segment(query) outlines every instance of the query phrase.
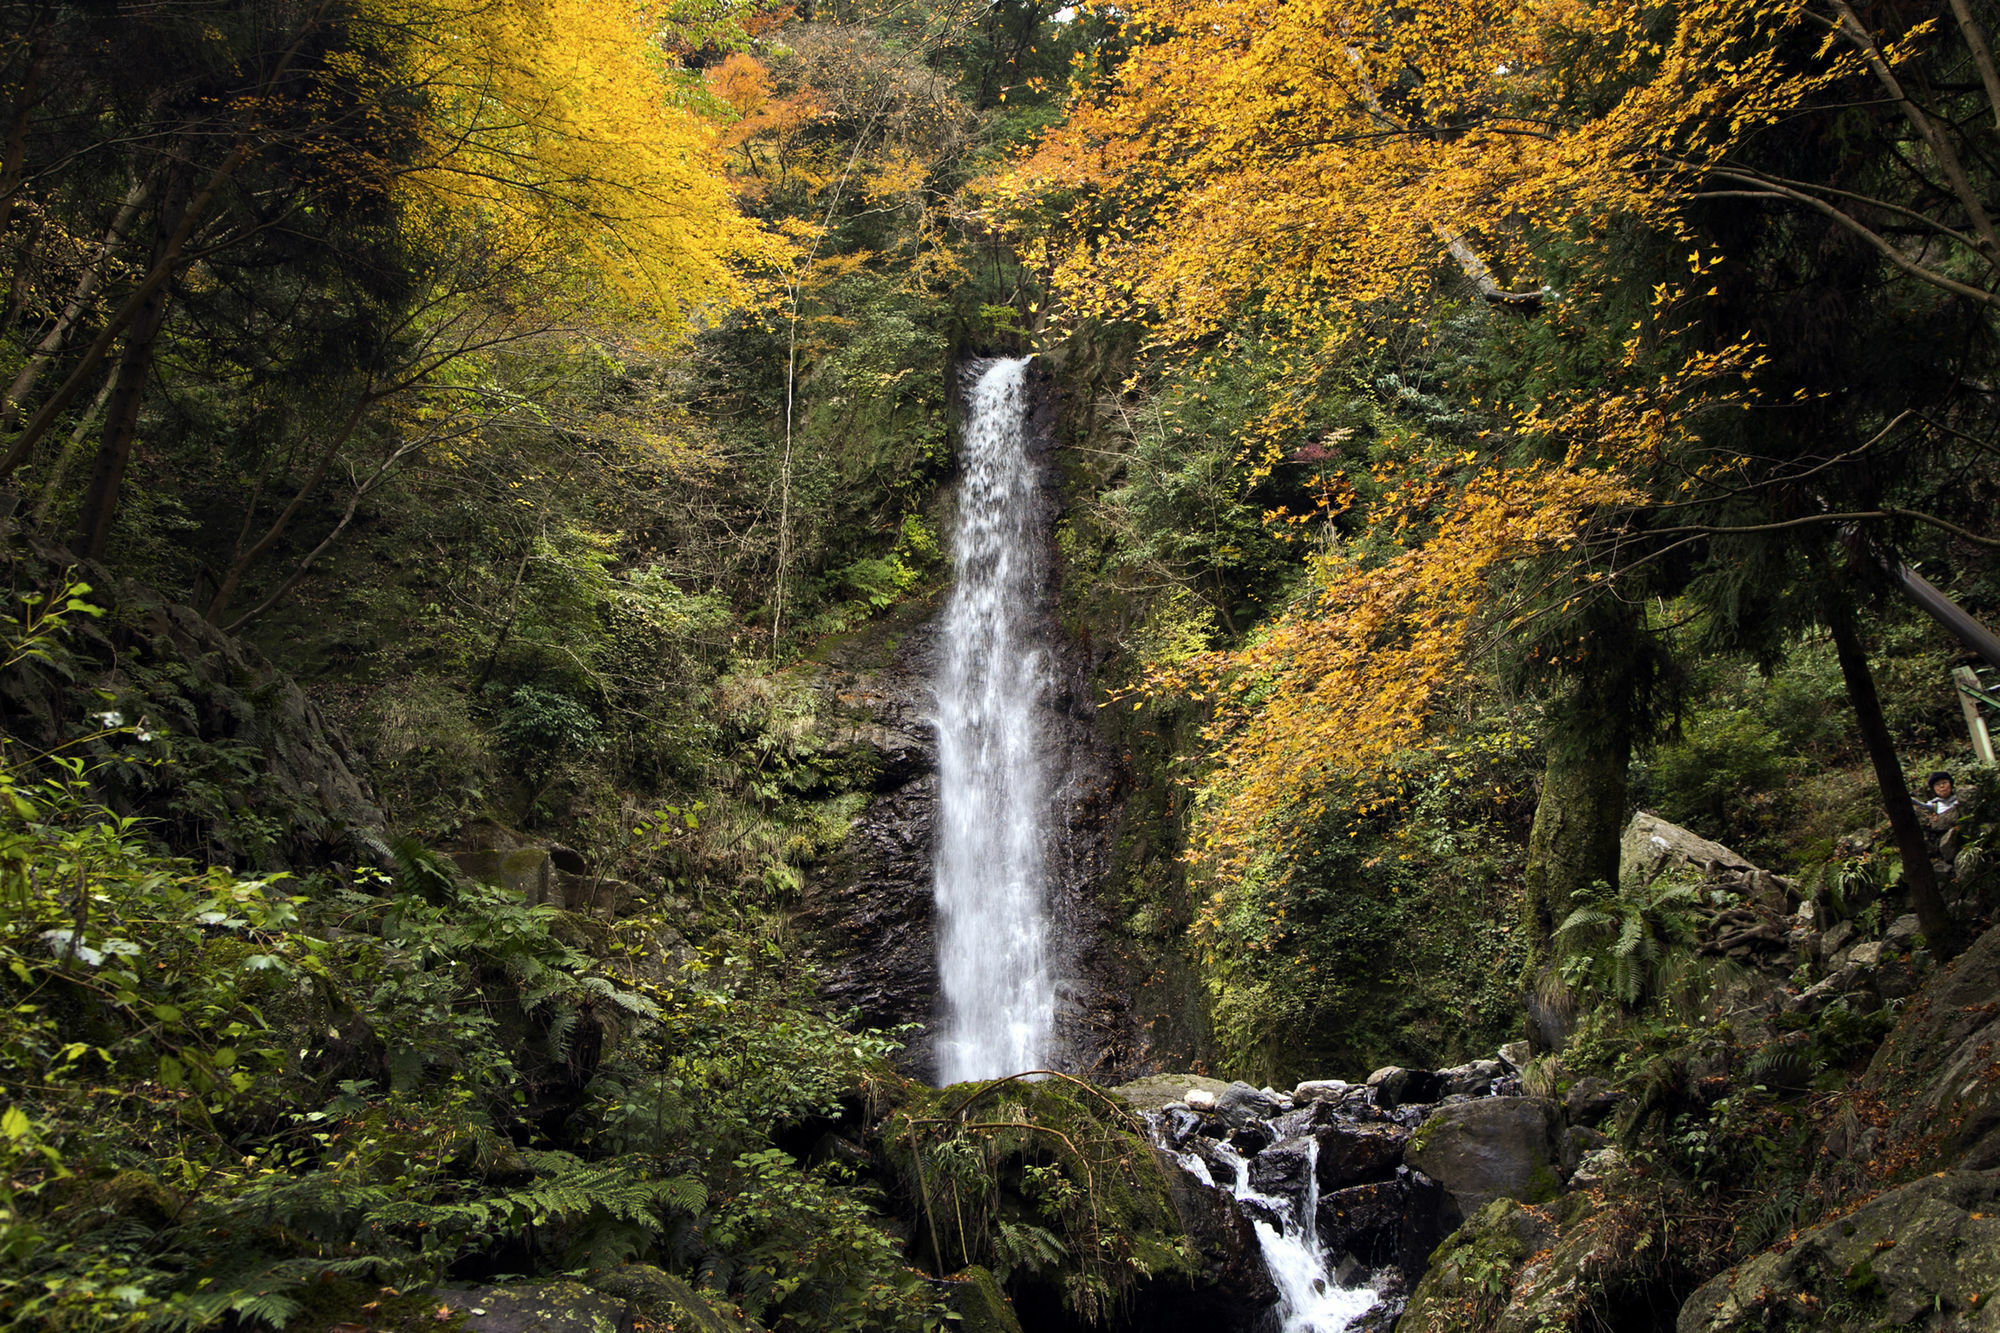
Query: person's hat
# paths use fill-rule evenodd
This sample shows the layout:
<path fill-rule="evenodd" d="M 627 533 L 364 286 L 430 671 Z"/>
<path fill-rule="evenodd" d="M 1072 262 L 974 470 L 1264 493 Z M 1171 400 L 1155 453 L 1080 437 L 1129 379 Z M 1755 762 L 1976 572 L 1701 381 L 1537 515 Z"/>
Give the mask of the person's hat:
<path fill-rule="evenodd" d="M 1927 777 L 1925 783 L 1926 788 L 1934 787 L 1938 781 L 1953 781 L 1953 775 L 1945 771 L 1933 771 Z"/>

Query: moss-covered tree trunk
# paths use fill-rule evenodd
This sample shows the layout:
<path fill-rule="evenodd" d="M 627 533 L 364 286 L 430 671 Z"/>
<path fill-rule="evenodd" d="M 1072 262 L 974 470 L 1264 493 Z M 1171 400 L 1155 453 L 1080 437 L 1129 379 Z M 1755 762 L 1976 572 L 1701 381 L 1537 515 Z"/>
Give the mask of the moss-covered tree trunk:
<path fill-rule="evenodd" d="M 1630 727 L 1615 724 L 1594 733 L 1567 728 L 1552 738 L 1530 837 L 1525 875 L 1524 929 L 1528 952 L 1525 973 L 1530 1042 L 1538 1049 L 1559 1049 L 1567 1032 L 1567 1006 L 1552 976 L 1554 931 L 1571 909 L 1573 895 L 1599 882 L 1616 885 L 1631 748 Z"/>

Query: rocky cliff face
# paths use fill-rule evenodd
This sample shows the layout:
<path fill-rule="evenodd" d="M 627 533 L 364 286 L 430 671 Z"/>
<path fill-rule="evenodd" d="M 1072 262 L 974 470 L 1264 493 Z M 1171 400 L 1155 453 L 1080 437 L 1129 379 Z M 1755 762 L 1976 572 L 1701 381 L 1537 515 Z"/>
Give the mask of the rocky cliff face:
<path fill-rule="evenodd" d="M 834 743 L 864 749 L 874 794 L 840 854 L 817 874 L 807 890 L 807 915 L 827 965 L 824 993 L 834 1003 L 855 1008 L 862 1023 L 880 1026 L 934 1021 L 938 987 L 932 924 L 937 775 L 932 688 L 939 645 L 939 603 L 906 610 L 824 653 L 820 685 L 834 718 Z M 1098 730 L 1091 650 L 1065 631 L 1057 615 L 1061 563 L 1055 558 L 1053 528 L 1059 513 L 1054 391 L 1048 376 L 1035 371 L 1035 459 L 1044 472 L 1045 581 L 1035 592 L 1042 641 L 1052 646 L 1042 718 L 1052 795 L 1047 854 L 1060 1068 L 1102 1082 L 1120 1082 L 1150 1069 L 1148 1045 L 1129 1008 L 1127 964 L 1112 951 L 1100 891 L 1109 870 L 1127 779 Z M 920 1036 L 904 1057 L 912 1072 L 926 1075 L 933 1065 L 928 1041 Z"/>

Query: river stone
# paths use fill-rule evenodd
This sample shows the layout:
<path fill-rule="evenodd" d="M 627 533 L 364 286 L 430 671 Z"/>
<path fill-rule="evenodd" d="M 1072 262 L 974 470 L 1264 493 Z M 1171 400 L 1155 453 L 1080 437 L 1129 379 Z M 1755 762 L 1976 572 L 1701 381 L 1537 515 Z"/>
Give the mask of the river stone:
<path fill-rule="evenodd" d="M 1317 1235 L 1328 1256 L 1339 1256 L 1344 1252 L 1373 1269 L 1399 1260 L 1408 1186 L 1401 1180 L 1388 1180 L 1334 1191 L 1321 1195 L 1316 1214 Z"/>
<path fill-rule="evenodd" d="M 1138 1111 L 1159 1110 L 1175 1102 L 1195 1103 L 1187 1100 L 1189 1092 L 1201 1091 L 1213 1096 L 1230 1086 L 1223 1081 L 1192 1074 L 1157 1074 L 1138 1079 L 1110 1089 L 1110 1093 Z"/>
<path fill-rule="evenodd" d="M 1813 1311 L 1812 1328 L 1840 1333 L 1868 1329 L 1921 1326 L 1993 1333 L 2000 1328 L 2000 1171 L 1948 1171 L 1879 1195 L 1849 1215 L 1803 1231 L 1782 1251 L 1766 1250 L 1706 1284 L 1682 1305 L 1676 1333 L 1736 1333 L 1787 1325 L 1801 1310 Z"/>
<path fill-rule="evenodd" d="M 1310 1139 L 1296 1138 L 1269 1146 L 1250 1160 L 1248 1176 L 1251 1188 L 1261 1194 L 1290 1201 L 1296 1213 L 1303 1205 L 1312 1175 L 1312 1149 Z"/>
<path fill-rule="evenodd" d="M 463 1319 L 457 1326 L 471 1333 L 632 1333 L 635 1321 L 629 1301 L 575 1282 L 555 1282 L 531 1285 L 466 1288 L 438 1288 L 429 1299 Z M 733 1326 L 720 1324 L 716 1333 L 727 1333 Z"/>
<path fill-rule="evenodd" d="M 1189 1108 L 1198 1112 L 1211 1112 L 1215 1109 L 1217 1100 L 1214 1093 L 1205 1089 L 1192 1089 L 1185 1094 L 1184 1102 Z"/>
<path fill-rule="evenodd" d="M 1404 1156 L 1408 1164 L 1441 1182 L 1458 1217 L 1470 1217 L 1494 1199 L 1504 1198 L 1539 1204 L 1556 1196 L 1560 1191 L 1558 1143 L 1561 1115 L 1555 1103 L 1539 1098 L 1492 1098 L 1443 1107 L 1426 1120 L 1410 1141 Z"/>
<path fill-rule="evenodd" d="M 1362 1125 L 1338 1121 L 1319 1133 L 1318 1182 L 1322 1193 L 1391 1178 L 1403 1159 L 1409 1132 L 1390 1123 Z"/>
<path fill-rule="evenodd" d="M 1444 1094 L 1444 1079 L 1435 1073 L 1389 1065 L 1370 1074 L 1366 1084 L 1373 1090 L 1376 1104 L 1385 1109 L 1414 1104 L 1425 1104 L 1437 1101 Z"/>
<path fill-rule="evenodd" d="M 1500 1062 L 1493 1060 L 1480 1060 L 1438 1071 L 1439 1076 L 1443 1081 L 1444 1095 L 1485 1096 L 1491 1093 L 1495 1081 L 1503 1072 Z"/>
<path fill-rule="evenodd" d="M 1276 1098 L 1239 1081 L 1228 1085 L 1217 1094 L 1216 1109 L 1219 1116 L 1234 1129 L 1242 1129 L 1255 1122 L 1275 1117 L 1282 1110 Z"/>
<path fill-rule="evenodd" d="M 1198 1134 L 1202 1126 L 1202 1118 L 1193 1109 L 1177 1103 L 1168 1105 L 1160 1111 L 1160 1126 L 1162 1135 L 1171 1146 L 1178 1149 L 1190 1138 Z"/>
<path fill-rule="evenodd" d="M 1305 1081 L 1296 1085 L 1292 1093 L 1292 1099 L 1297 1106 L 1323 1102 L 1339 1103 L 1355 1086 L 1339 1079 Z"/>
<path fill-rule="evenodd" d="M 1529 1043 L 1525 1039 L 1502 1044 L 1498 1050 L 1499 1059 L 1517 1074 L 1524 1072 L 1532 1057 L 1532 1051 Z"/>
<path fill-rule="evenodd" d="M 1277 1136 L 1269 1126 L 1261 1122 L 1253 1122 L 1229 1133 L 1228 1142 L 1232 1149 L 1245 1158 L 1252 1158 L 1261 1153 L 1275 1141 Z"/>

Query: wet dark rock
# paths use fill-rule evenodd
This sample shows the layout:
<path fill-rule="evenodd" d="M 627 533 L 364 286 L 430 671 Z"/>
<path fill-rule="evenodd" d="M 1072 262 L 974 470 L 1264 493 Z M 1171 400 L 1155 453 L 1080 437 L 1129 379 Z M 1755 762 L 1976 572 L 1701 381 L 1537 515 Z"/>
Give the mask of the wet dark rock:
<path fill-rule="evenodd" d="M 809 877 L 804 916 L 822 967 L 824 997 L 871 1026 L 927 1022 L 931 1031 L 909 1045 L 899 1063 L 925 1077 L 934 1070 L 938 987 L 933 936 L 933 864 L 938 797 L 931 683 L 940 646 L 939 603 L 906 605 L 822 650 L 819 686 L 828 706 L 829 758 L 870 776 L 873 798 L 856 820 L 843 851 Z M 1130 949 L 1098 893 L 1112 878 L 1130 778 L 1101 731 L 1092 672 L 1103 651 L 1069 633 L 1059 615 L 1061 565 L 1053 538 L 1063 493 L 1056 449 L 1057 398 L 1045 367 L 1029 368 L 1031 456 L 1043 473 L 1042 548 L 1035 553 L 1034 631 L 1045 646 L 1046 705 L 1038 714 L 1051 817 L 1046 846 L 1049 957 L 1056 999 L 1053 1067 L 1103 1085 L 1118 1085 L 1167 1063 L 1152 1034 L 1173 1025 L 1142 1023 L 1132 997 L 1154 985 L 1159 955 Z"/>
<path fill-rule="evenodd" d="M 1392 1124 L 1362 1125 L 1342 1122 L 1323 1129 L 1318 1136 L 1318 1184 L 1323 1194 L 1350 1186 L 1392 1178 L 1403 1159 L 1409 1132 Z"/>
<path fill-rule="evenodd" d="M 1293 1139 L 1271 1145 L 1249 1161 L 1249 1181 L 1251 1188 L 1261 1194 L 1291 1201 L 1296 1209 L 1306 1197 L 1312 1177 L 1312 1143 L 1306 1139 Z"/>
<path fill-rule="evenodd" d="M 1276 1137 L 1271 1129 L 1262 1123 L 1252 1123 L 1230 1133 L 1228 1140 L 1231 1147 L 1241 1156 L 1254 1157 L 1262 1152 L 1274 1142 Z"/>
<path fill-rule="evenodd" d="M 1376 1071 L 1369 1076 L 1368 1085 L 1373 1091 L 1376 1104 L 1385 1109 L 1414 1104 L 1435 1103 L 1446 1091 L 1444 1078 L 1437 1073 L 1390 1066 Z"/>
<path fill-rule="evenodd" d="M 1245 1083 L 1235 1081 L 1218 1094 L 1217 1113 L 1232 1129 L 1242 1129 L 1255 1122 L 1278 1116 L 1282 1109 L 1276 1097 L 1258 1090 Z"/>
<path fill-rule="evenodd" d="M 1329 1254 L 1348 1253 L 1370 1269 L 1396 1263 L 1400 1260 L 1408 1190 L 1406 1181 L 1394 1179 L 1322 1193 L 1317 1210 L 1317 1236 Z"/>
<path fill-rule="evenodd" d="M 1161 1134 L 1171 1146 L 1178 1149 L 1192 1137 L 1198 1134 L 1203 1124 L 1203 1117 L 1184 1105 L 1169 1105 L 1160 1112 Z"/>
<path fill-rule="evenodd" d="M 1339 1113 L 1333 1103 L 1315 1102 L 1306 1104 L 1272 1119 L 1269 1124 L 1275 1137 L 1280 1140 L 1314 1133 L 1337 1122 Z"/>
<path fill-rule="evenodd" d="M 1432 1254 L 1453 1228 L 1447 1217 L 1451 1207 L 1448 1193 L 1440 1182 L 1419 1170 L 1406 1166 L 1398 1169 L 1397 1178 L 1403 1184 L 1405 1205 L 1399 1269 L 1413 1286 L 1424 1272 Z"/>

